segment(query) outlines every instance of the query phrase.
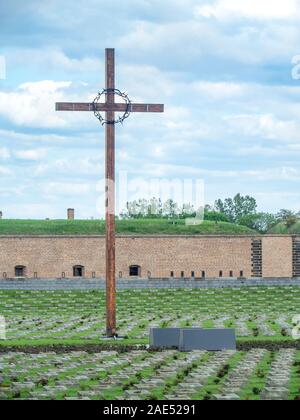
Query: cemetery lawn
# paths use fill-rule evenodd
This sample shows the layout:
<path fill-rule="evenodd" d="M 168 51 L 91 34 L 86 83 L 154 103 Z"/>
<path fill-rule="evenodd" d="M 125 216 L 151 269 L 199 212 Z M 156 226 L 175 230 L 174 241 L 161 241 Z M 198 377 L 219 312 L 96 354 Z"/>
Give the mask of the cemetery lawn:
<path fill-rule="evenodd" d="M 252 287 L 238 289 L 214 289 L 186 290 L 178 289 L 146 290 L 126 290 L 118 292 L 118 322 L 119 334 L 124 338 L 119 341 L 108 342 L 101 339 L 105 333 L 105 295 L 103 291 L 10 291 L 0 290 L 0 315 L 5 317 L 7 325 L 7 340 L 0 341 L 0 346 L 91 345 L 112 343 L 116 347 L 124 345 L 145 345 L 149 343 L 149 327 L 173 327 L 236 328 L 239 343 L 290 343 L 293 347 L 296 341 L 292 339 L 293 317 L 299 314 L 300 302 L 300 291 L 298 287 Z"/>
<path fill-rule="evenodd" d="M 164 219 L 151 219 L 147 220 L 117 220 L 116 225 L 117 233 L 127 235 L 175 234 L 183 234 L 187 235 L 202 234 L 251 234 L 256 232 L 244 226 L 223 222 L 218 222 L 204 221 L 201 225 L 193 226 L 186 226 L 184 220 L 180 220 L 172 221 Z M 4 219 L 0 221 L 0 235 L 105 235 L 105 222 L 100 220 L 16 220 Z"/>
<path fill-rule="evenodd" d="M 255 287 L 237 289 L 172 290 L 127 290 L 118 292 L 118 314 L 119 332 L 126 338 L 116 342 L 101 341 L 100 337 L 105 332 L 105 297 L 102 291 L 0 291 L 0 313 L 7 320 L 7 341 L 0 341 L 0 400 L 36 399 L 41 400 L 191 400 L 300 400 L 300 343 L 292 339 L 293 316 L 299 314 L 300 296 L 298 287 Z M 146 349 L 150 326 L 174 326 L 234 327 L 238 333 L 239 351 L 181 353 L 175 350 L 157 352 Z M 144 344 L 139 347 L 132 344 Z"/>
<path fill-rule="evenodd" d="M 256 349 L 246 352 L 225 351 L 214 353 L 197 351 L 190 353 L 182 353 L 172 350 L 157 353 L 144 350 L 124 352 L 110 351 L 91 353 L 79 351 L 60 354 L 53 352 L 34 354 L 26 354 L 18 352 L 9 352 L 1 355 L 0 400 L 36 399 L 41 400 L 186 400 L 300 400 L 300 374 L 299 370 L 300 360 L 300 351 L 288 349 L 271 352 L 263 349 Z"/>

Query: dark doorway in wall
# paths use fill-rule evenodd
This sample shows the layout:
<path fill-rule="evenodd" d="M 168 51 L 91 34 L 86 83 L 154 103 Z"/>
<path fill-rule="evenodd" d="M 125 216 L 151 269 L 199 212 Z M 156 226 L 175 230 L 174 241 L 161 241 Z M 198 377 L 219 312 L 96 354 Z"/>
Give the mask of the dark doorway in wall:
<path fill-rule="evenodd" d="M 78 265 L 73 267 L 73 277 L 83 277 L 84 275 L 84 267 L 82 266 Z"/>
<path fill-rule="evenodd" d="M 141 267 L 137 265 L 133 265 L 129 267 L 129 276 L 132 277 L 140 277 L 141 275 Z"/>
<path fill-rule="evenodd" d="M 24 277 L 26 273 L 26 267 L 24 266 L 16 266 L 15 269 L 15 277 Z"/>

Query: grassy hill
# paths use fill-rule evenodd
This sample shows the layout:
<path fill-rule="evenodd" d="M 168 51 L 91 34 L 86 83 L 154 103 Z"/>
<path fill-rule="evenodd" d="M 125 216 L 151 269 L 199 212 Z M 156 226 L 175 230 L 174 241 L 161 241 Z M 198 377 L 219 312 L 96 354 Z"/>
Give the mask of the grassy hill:
<path fill-rule="evenodd" d="M 300 221 L 288 228 L 284 222 L 278 224 L 271 229 L 269 233 L 276 234 L 300 234 Z"/>
<path fill-rule="evenodd" d="M 116 222 L 117 226 L 117 233 L 130 235 L 139 234 L 184 234 L 188 235 L 201 234 L 240 234 L 257 233 L 246 227 L 224 222 L 216 222 L 206 221 L 202 224 L 197 226 L 186 226 L 184 220 L 176 221 L 175 222 L 163 219 L 159 220 L 119 220 Z M 98 220 L 77 220 L 73 221 L 63 220 L 8 220 L 0 220 L 0 235 L 92 235 L 105 233 L 105 222 Z"/>

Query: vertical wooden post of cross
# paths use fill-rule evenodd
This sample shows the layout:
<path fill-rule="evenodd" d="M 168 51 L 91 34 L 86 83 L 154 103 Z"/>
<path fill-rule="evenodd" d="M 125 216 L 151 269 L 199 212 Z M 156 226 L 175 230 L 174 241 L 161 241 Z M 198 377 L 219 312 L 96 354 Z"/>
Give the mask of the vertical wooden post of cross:
<path fill-rule="evenodd" d="M 106 132 L 105 136 L 106 142 L 106 201 L 105 205 L 106 211 L 106 310 L 107 318 L 106 332 L 108 338 L 116 337 L 117 332 L 116 319 L 116 248 L 115 219 L 115 126 L 117 122 L 121 122 L 131 113 L 160 113 L 164 112 L 164 104 L 133 104 L 129 100 L 122 103 L 115 103 L 115 95 L 122 92 L 115 90 L 115 49 L 106 49 L 106 86 L 105 91 L 106 99 L 105 103 L 98 101 L 101 93 L 93 103 L 59 102 L 56 103 L 56 111 L 94 112 L 95 116 L 106 126 Z M 115 113 L 124 113 L 123 118 L 115 119 Z M 99 113 L 104 111 L 106 115 L 105 121 Z"/>
<path fill-rule="evenodd" d="M 106 331 L 108 337 L 115 337 L 116 333 L 116 297 L 115 258 L 116 254 L 115 247 L 115 164 L 115 111 L 106 111 L 106 118 L 109 124 L 106 124 L 106 201 L 105 205 L 106 209 L 106 292 L 107 322 Z M 114 104 L 115 100 L 115 54 L 114 49 L 106 49 L 106 90 L 107 88 L 106 101 L 106 105 Z"/>

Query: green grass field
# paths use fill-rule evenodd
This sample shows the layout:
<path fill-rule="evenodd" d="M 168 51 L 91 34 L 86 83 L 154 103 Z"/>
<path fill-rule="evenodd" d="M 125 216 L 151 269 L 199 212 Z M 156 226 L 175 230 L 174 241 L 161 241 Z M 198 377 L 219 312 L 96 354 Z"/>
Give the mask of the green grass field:
<path fill-rule="evenodd" d="M 199 234 L 242 234 L 253 233 L 254 231 L 246 227 L 224 222 L 216 222 L 204 221 L 201 225 L 195 226 L 186 226 L 184 220 L 171 221 L 163 219 L 161 220 L 151 219 L 149 220 L 117 220 L 116 225 L 117 233 L 130 235 L 139 234 L 184 234 L 188 235 Z M 73 221 L 61 220 L 8 220 L 0 220 L 0 235 L 103 235 L 105 232 L 105 222 L 98 220 L 77 220 Z"/>
<path fill-rule="evenodd" d="M 149 326 L 170 327 L 225 327 L 236 328 L 239 341 L 259 341 L 268 340 L 274 342 L 292 340 L 292 317 L 299 314 L 300 302 L 300 290 L 296 287 L 254 287 L 256 288 L 187 290 L 127 290 L 118 292 L 118 308 L 119 332 L 125 338 L 124 343 L 148 344 Z M 8 323 L 7 336 L 8 340 L 1 345 L 47 343 L 99 343 L 101 335 L 105 333 L 105 295 L 103 291 L 7 291 L 1 290 L 0 295 L 0 314 L 5 317 Z"/>
<path fill-rule="evenodd" d="M 119 333 L 125 337 L 110 349 L 88 350 L 90 345 L 101 344 L 105 328 L 105 294 L 99 291 L 0 291 L 0 313 L 7 320 L 7 340 L 0 341 L 0 400 L 36 399 L 41 400 L 185 400 L 189 399 L 204 400 L 250 400 L 279 399 L 300 400 L 300 351 L 295 348 L 296 341 L 292 338 L 293 316 L 299 314 L 300 302 L 300 289 L 296 287 L 255 287 L 238 289 L 174 290 L 128 290 L 118 292 L 118 321 Z M 212 353 L 204 352 L 181 353 L 174 350 L 159 352 L 154 352 L 143 349 L 125 349 L 124 344 L 148 344 L 150 326 L 165 327 L 231 327 L 236 329 L 239 344 L 245 346 L 245 350 Z M 55 351 L 58 345 L 75 346 L 62 353 Z M 272 344 L 264 349 L 261 342 Z M 18 346 L 17 351 L 11 351 L 13 346 Z M 35 352 L 38 346 L 47 346 Z M 251 343 L 251 349 L 246 348 Z"/>
<path fill-rule="evenodd" d="M 34 399 L 39 400 L 143 400 L 242 400 L 280 399 L 299 400 L 300 370 L 300 353 L 293 350 L 271 352 L 264 350 L 255 350 L 247 352 L 230 352 L 208 353 L 203 352 L 181 353 L 174 351 L 155 353 L 143 350 L 119 353 L 115 351 L 97 353 L 73 352 L 66 354 L 45 353 L 31 354 L 13 353 L 2 355 L 1 365 L 0 400 Z M 280 383 L 275 379 L 280 377 Z"/>

